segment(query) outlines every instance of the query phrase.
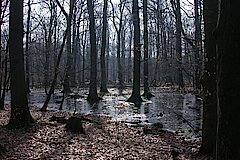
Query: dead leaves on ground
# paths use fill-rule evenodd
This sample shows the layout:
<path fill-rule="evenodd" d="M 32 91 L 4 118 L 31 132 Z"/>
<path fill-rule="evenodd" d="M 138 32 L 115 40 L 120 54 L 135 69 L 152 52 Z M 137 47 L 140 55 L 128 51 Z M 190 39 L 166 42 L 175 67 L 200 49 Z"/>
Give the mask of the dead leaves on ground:
<path fill-rule="evenodd" d="M 3 159 L 57 159 L 75 159 L 104 160 L 137 159 L 135 160 L 144 159 L 153 159 L 170 160 L 174 158 L 172 154 L 173 150 L 177 152 L 177 159 L 193 159 L 195 153 L 197 152 L 200 145 L 200 140 L 185 139 L 184 137 L 177 137 L 172 133 L 168 132 L 157 135 L 145 135 L 142 128 L 138 127 L 130 127 L 123 123 L 111 121 L 111 117 L 96 115 L 86 115 L 87 118 L 92 119 L 96 119 L 102 123 L 101 127 L 97 127 L 96 124 L 85 122 L 83 126 L 87 135 L 79 134 L 73 134 L 66 131 L 63 124 L 55 122 L 49 122 L 49 117 L 54 116 L 63 116 L 68 117 L 72 114 L 63 112 L 51 111 L 43 113 L 34 108 L 30 110 L 34 118 L 37 119 L 37 123 L 32 127 L 33 128 L 13 131 L 6 130 L 4 127 L 0 127 L 0 142 L 7 150 L 6 154 Z M 0 112 L 0 121 L 1 125 L 6 125 L 9 115 L 9 110 Z"/>

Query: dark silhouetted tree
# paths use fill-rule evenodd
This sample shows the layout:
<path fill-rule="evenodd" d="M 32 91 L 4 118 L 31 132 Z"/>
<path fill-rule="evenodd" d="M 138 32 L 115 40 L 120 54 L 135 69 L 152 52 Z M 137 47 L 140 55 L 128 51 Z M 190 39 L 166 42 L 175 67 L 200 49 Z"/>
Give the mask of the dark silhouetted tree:
<path fill-rule="evenodd" d="M 90 24 L 89 23 L 90 37 L 91 51 L 90 56 L 91 62 L 90 79 L 90 84 L 89 93 L 87 99 L 87 100 L 90 104 L 94 104 L 95 102 L 99 101 L 99 98 L 97 92 L 97 58 L 96 41 L 96 34 L 95 21 L 94 17 L 93 4 L 92 0 L 87 0 L 87 4 L 89 16 Z"/>
<path fill-rule="evenodd" d="M 148 80 L 149 80 L 148 63 L 148 57 L 149 59 L 148 52 L 148 24 L 147 7 L 147 0 L 143 0 L 143 13 L 144 29 L 144 92 L 143 96 L 149 99 L 150 98 L 153 96 L 150 92 L 149 89 L 149 85 Z"/>
<path fill-rule="evenodd" d="M 131 97 L 126 101 L 133 102 L 142 102 L 142 99 L 140 95 L 140 66 L 141 52 L 140 35 L 140 26 L 139 11 L 138 0 L 133 0 L 133 9 L 132 7 L 133 16 L 134 34 L 134 62 L 133 85 L 133 89 Z"/>
<path fill-rule="evenodd" d="M 204 0 L 204 23 L 205 39 L 204 43 L 205 45 L 205 60 L 204 64 L 205 68 L 204 69 L 202 82 L 203 82 L 204 99 L 203 103 L 203 126 L 202 143 L 200 151 L 203 155 L 204 154 L 212 156 L 215 156 L 216 144 L 217 121 L 217 94 L 216 71 L 216 45 L 215 38 L 213 34 L 217 24 L 218 8 L 218 0 Z"/>
<path fill-rule="evenodd" d="M 7 126 L 7 127 L 12 128 L 22 128 L 29 127 L 33 121 L 33 119 L 31 116 L 28 105 L 27 92 L 26 87 L 25 76 L 24 65 L 23 42 L 23 0 L 14 1 L 10 1 L 10 14 L 9 37 L 9 43 L 10 65 L 11 87 L 11 113 L 10 120 Z"/>
<path fill-rule="evenodd" d="M 102 34 L 102 38 L 101 55 L 101 83 L 100 92 L 106 93 L 107 91 L 108 93 L 107 86 L 107 82 L 106 69 L 105 60 L 106 44 L 106 35 L 107 31 L 106 33 L 107 25 L 107 11 L 108 1 L 106 0 L 104 0 L 103 15 L 103 19 Z"/>
<path fill-rule="evenodd" d="M 172 7 L 175 15 L 176 23 L 176 84 L 181 88 L 185 87 L 184 86 L 183 80 L 182 65 L 182 49 L 181 36 L 182 24 L 181 19 L 180 4 L 180 0 L 171 0 Z"/>
<path fill-rule="evenodd" d="M 239 1 L 235 0 L 221 0 L 220 7 L 220 11 L 218 19 L 218 24 L 216 32 L 217 42 L 217 87 L 218 109 L 218 115 L 217 148 L 217 160 L 236 160 L 240 158 L 240 118 L 239 114 L 240 80 L 240 66 L 239 68 L 240 60 L 240 29 L 239 16 L 240 18 L 239 5 Z"/>

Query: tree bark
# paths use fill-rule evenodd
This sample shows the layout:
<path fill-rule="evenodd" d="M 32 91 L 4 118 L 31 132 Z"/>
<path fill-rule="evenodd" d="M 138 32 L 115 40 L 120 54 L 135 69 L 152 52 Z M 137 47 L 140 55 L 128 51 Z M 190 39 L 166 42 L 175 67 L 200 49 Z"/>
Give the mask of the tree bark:
<path fill-rule="evenodd" d="M 202 82 L 203 82 L 204 99 L 203 104 L 203 123 L 202 130 L 203 128 L 202 139 L 202 143 L 200 151 L 201 154 L 207 154 L 205 155 L 215 156 L 216 145 L 217 119 L 217 97 L 216 68 L 216 45 L 215 38 L 213 34 L 217 24 L 218 8 L 218 0 L 204 0 L 204 18 L 205 40 L 205 62 Z"/>
<path fill-rule="evenodd" d="M 30 113 L 28 105 L 27 92 L 26 87 L 25 76 L 24 65 L 23 42 L 23 0 L 19 0 L 17 1 L 10 1 L 10 15 L 9 38 L 9 42 L 10 64 L 11 87 L 11 111 L 10 120 L 7 126 L 9 128 L 22 128 L 29 127 L 33 121 L 33 119 Z"/>
<path fill-rule="evenodd" d="M 239 68 L 240 60 L 240 38 L 239 40 L 240 34 L 240 24 L 238 20 L 240 16 L 239 7 L 239 2 L 235 0 L 221 0 L 220 7 L 220 11 L 218 19 L 218 24 L 216 32 L 217 38 L 217 87 L 218 109 L 218 120 L 217 143 L 217 160 L 236 160 L 240 158 L 240 118 L 239 114 L 240 80 L 240 66 Z"/>

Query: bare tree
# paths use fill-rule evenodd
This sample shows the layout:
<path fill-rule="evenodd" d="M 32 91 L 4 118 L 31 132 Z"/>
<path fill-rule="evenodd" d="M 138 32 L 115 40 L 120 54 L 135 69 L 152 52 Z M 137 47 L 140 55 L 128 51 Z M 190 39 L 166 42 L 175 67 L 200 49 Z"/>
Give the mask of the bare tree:
<path fill-rule="evenodd" d="M 149 90 L 149 86 L 148 79 L 149 81 L 148 66 L 148 57 L 149 59 L 148 52 L 148 18 L 147 13 L 148 15 L 147 10 L 147 0 L 143 0 L 143 13 L 144 29 L 144 92 L 143 96 L 147 97 L 148 99 L 152 97 L 153 96 L 150 92 Z"/>
<path fill-rule="evenodd" d="M 98 97 L 97 90 L 97 58 L 96 41 L 96 34 L 95 21 L 94 17 L 93 4 L 92 0 L 87 0 L 88 11 L 89 15 L 90 25 L 89 24 L 90 36 L 91 52 L 90 57 L 91 55 L 91 63 L 90 80 L 90 84 L 89 93 L 87 99 L 90 104 L 94 104 L 95 102 L 99 101 L 100 98 Z"/>
<path fill-rule="evenodd" d="M 106 93 L 107 91 L 108 93 L 107 87 L 107 83 L 106 70 L 105 59 L 106 43 L 106 37 L 107 31 L 106 33 L 107 23 L 107 9 L 108 1 L 106 0 L 104 0 L 103 15 L 103 19 L 102 34 L 102 38 L 101 55 L 101 83 L 100 92 Z"/>
<path fill-rule="evenodd" d="M 119 82 L 118 87 L 121 91 L 124 87 L 123 70 L 122 64 L 121 61 L 121 53 L 120 55 L 121 49 L 121 36 L 123 29 L 123 18 L 124 14 L 123 16 L 125 5 L 126 5 L 126 1 L 121 1 L 119 5 L 120 15 L 119 19 L 119 23 L 118 27 L 115 18 L 116 20 L 116 18 L 114 6 L 112 2 L 110 1 L 112 6 L 113 14 L 113 24 L 117 33 L 117 56 L 118 72 L 118 80 Z"/>
<path fill-rule="evenodd" d="M 176 23 L 176 73 L 176 82 L 179 87 L 182 88 L 184 87 L 183 79 L 182 66 L 182 45 L 181 40 L 182 24 L 181 19 L 180 4 L 180 0 L 171 0 L 172 7 L 175 15 Z"/>
<path fill-rule="evenodd" d="M 132 10 L 133 16 L 134 34 L 134 65 L 133 82 L 133 89 L 131 97 L 126 101 L 133 102 L 142 102 L 142 99 L 140 95 L 140 66 L 141 52 L 140 35 L 140 26 L 139 11 L 138 0 L 133 0 L 133 6 Z"/>

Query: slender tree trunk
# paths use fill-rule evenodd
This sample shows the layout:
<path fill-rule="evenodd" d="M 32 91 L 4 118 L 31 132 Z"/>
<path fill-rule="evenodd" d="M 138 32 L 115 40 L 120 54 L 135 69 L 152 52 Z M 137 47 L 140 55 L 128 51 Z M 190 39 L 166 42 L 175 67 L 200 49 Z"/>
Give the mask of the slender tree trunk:
<path fill-rule="evenodd" d="M 142 99 L 140 95 L 140 66 L 141 52 L 140 35 L 140 26 L 139 21 L 140 23 L 139 14 L 138 0 L 133 0 L 133 16 L 134 34 L 134 65 L 133 88 L 132 94 L 130 98 L 127 100 L 130 102 L 142 102 Z"/>
<path fill-rule="evenodd" d="M 71 37 L 72 39 L 71 32 L 72 20 L 73 10 L 75 2 L 75 0 L 70 0 L 69 14 L 67 16 L 66 14 L 68 28 L 67 35 L 67 40 L 66 44 L 67 48 L 67 58 L 66 71 L 64 79 L 64 89 L 63 93 L 64 92 L 67 94 L 71 92 L 71 87 L 69 86 L 71 86 L 70 82 L 71 84 L 71 80 L 73 65 L 73 57 L 72 52 Z"/>
<path fill-rule="evenodd" d="M 6 93 L 7 85 L 9 81 L 10 76 L 8 76 L 8 67 L 7 69 L 8 63 L 7 64 L 8 60 L 8 57 L 9 43 L 7 42 L 6 50 L 5 54 L 4 63 L 4 76 L 2 71 L 3 81 L 3 83 L 1 87 L 4 87 L 0 89 L 2 89 L 2 94 L 0 94 L 1 98 L 0 96 L 0 110 L 3 110 L 4 108 L 5 97 Z"/>
<path fill-rule="evenodd" d="M 30 93 L 30 86 L 29 88 L 30 82 L 30 77 L 29 64 L 30 66 L 29 61 L 29 40 L 30 28 L 30 24 L 31 10 L 31 6 L 30 2 L 32 1 L 28 0 L 27 6 L 28 6 L 27 22 L 26 40 L 25 56 L 25 60 L 26 74 L 26 82 L 27 92 Z"/>
<path fill-rule="evenodd" d="M 88 11 L 89 15 L 90 25 L 89 24 L 90 36 L 91 52 L 90 56 L 91 60 L 90 80 L 90 84 L 89 93 L 87 99 L 87 100 L 91 105 L 98 101 L 99 101 L 100 98 L 98 97 L 97 90 L 97 58 L 96 41 L 96 34 L 95 21 L 94 17 L 93 4 L 92 0 L 87 0 Z"/>
<path fill-rule="evenodd" d="M 156 27 L 157 31 L 155 32 L 157 32 L 156 37 L 156 50 L 157 48 L 156 55 L 157 53 L 156 57 L 154 77 L 154 86 L 157 86 L 158 82 L 159 73 L 159 69 L 160 55 L 160 18 L 159 14 L 157 14 L 156 23 L 157 26 Z M 159 5 L 159 4 L 158 2 L 157 8 L 158 12 L 160 10 Z"/>
<path fill-rule="evenodd" d="M 2 64 L 2 32 L 1 34 L 2 26 L 2 1 L 0 1 L 0 77 L 1 75 L 0 82 L 0 96 L 2 96 L 2 77 L 3 73 L 1 62 Z M 4 101 L 3 103 L 1 98 L 0 101 L 0 110 L 3 110 L 4 108 Z"/>
<path fill-rule="evenodd" d="M 72 36 L 73 41 L 72 44 L 72 56 L 73 58 L 71 76 L 71 83 L 70 81 L 71 87 L 76 87 L 77 85 L 76 76 L 77 72 L 76 74 L 77 57 L 78 47 L 77 30 L 76 32 L 77 28 L 77 24 L 76 20 L 77 22 L 76 17 L 77 15 L 76 10 L 77 12 L 76 8 L 74 11 L 73 18 L 73 29 L 72 33 L 73 31 Z"/>
<path fill-rule="evenodd" d="M 102 38 L 101 55 L 101 83 L 100 92 L 106 93 L 108 92 L 107 88 L 107 84 L 106 69 L 105 60 L 106 44 L 106 36 L 107 32 L 106 34 L 107 22 L 107 9 L 108 1 L 106 0 L 104 0 L 103 17 L 103 21 L 102 34 Z"/>
<path fill-rule="evenodd" d="M 87 36 L 86 33 L 87 32 L 83 33 L 82 40 L 83 38 L 82 43 L 83 50 L 82 53 L 82 62 L 83 60 L 82 65 L 82 83 L 84 86 L 85 82 L 85 64 L 86 56 L 85 52 L 86 48 L 85 49 L 86 45 L 86 40 Z"/>
<path fill-rule="evenodd" d="M 7 126 L 7 127 L 12 128 L 20 128 L 29 127 L 32 122 L 33 122 L 33 118 L 31 116 L 28 105 L 27 92 L 26 87 L 25 76 L 24 65 L 23 42 L 23 0 L 20 0 L 16 1 L 10 1 L 10 16 L 9 39 L 9 45 L 10 61 L 10 65 L 11 87 L 11 111 L 10 120 Z"/>
<path fill-rule="evenodd" d="M 240 15 L 239 8 L 239 1 L 233 0 L 221 0 L 219 18 L 216 34 L 217 38 L 217 87 L 218 109 L 218 120 L 217 143 L 217 160 L 236 160 L 240 158 L 240 118 L 239 114 L 240 80 L 240 66 L 239 68 L 240 60 L 240 38 L 240 29 L 239 31 L 240 26 L 239 19 Z"/>
<path fill-rule="evenodd" d="M 54 15 L 55 10 L 54 9 L 55 5 L 53 1 L 51 0 L 50 3 L 51 6 L 50 11 L 51 12 L 50 19 L 49 28 L 46 27 L 45 32 L 46 32 L 45 35 L 46 35 L 45 38 L 45 56 L 44 73 L 44 84 L 46 95 L 47 93 L 47 88 L 49 87 L 50 83 L 50 57 L 52 45 L 53 26 L 55 15 Z"/>
<path fill-rule="evenodd" d="M 133 35 L 132 31 L 132 27 L 131 26 L 129 41 L 129 49 L 128 64 L 128 83 L 132 83 L 132 39 Z"/>
<path fill-rule="evenodd" d="M 118 72 L 118 78 L 119 82 L 118 87 L 121 91 L 124 87 L 123 80 L 122 62 L 121 64 L 121 53 L 120 55 L 121 46 L 120 41 L 121 43 L 121 36 L 122 28 L 121 30 L 122 26 L 122 19 L 120 22 L 119 29 L 117 33 L 117 56 Z"/>
<path fill-rule="evenodd" d="M 179 87 L 182 88 L 184 87 L 183 77 L 182 68 L 182 51 L 181 34 L 182 24 L 181 19 L 180 4 L 180 0 L 171 0 L 171 1 L 175 15 L 176 21 L 176 63 L 177 61 L 176 66 L 177 70 L 176 71 L 176 82 Z"/>
<path fill-rule="evenodd" d="M 204 102 L 203 109 L 203 124 L 202 143 L 200 151 L 200 153 L 212 156 L 215 156 L 216 145 L 217 119 L 217 97 L 216 68 L 216 45 L 215 38 L 213 34 L 213 32 L 215 29 L 217 24 L 218 8 L 218 0 L 204 0 L 204 18 L 205 40 L 205 65 L 203 77 L 202 83 L 203 82 L 204 99 L 203 104 Z"/>
<path fill-rule="evenodd" d="M 149 99 L 150 98 L 153 96 L 150 92 L 149 89 L 149 82 L 148 84 L 149 79 L 148 64 L 148 25 L 147 20 L 148 22 L 147 9 L 147 0 L 143 0 L 143 13 L 144 29 L 144 92 L 143 96 Z"/>
<path fill-rule="evenodd" d="M 195 74 L 194 79 L 195 77 L 194 84 L 196 85 L 194 85 L 197 90 L 200 90 L 201 88 L 200 79 L 202 67 L 201 62 L 200 52 L 201 48 L 201 26 L 199 16 L 199 0 L 194 0 L 194 4 L 195 20 L 195 45 L 194 49 L 195 61 Z"/>

